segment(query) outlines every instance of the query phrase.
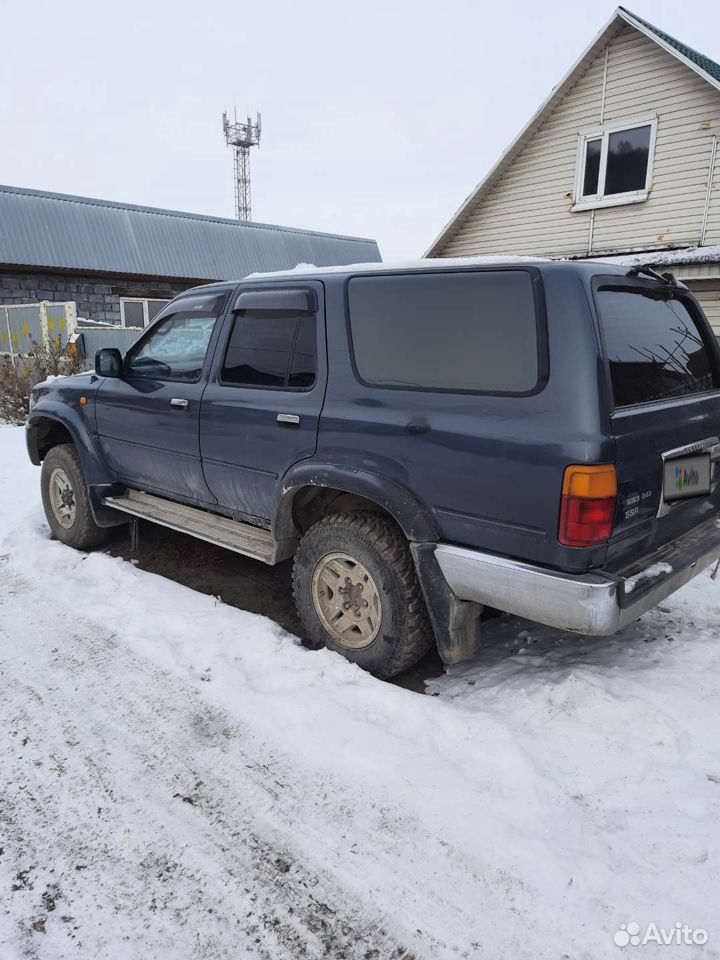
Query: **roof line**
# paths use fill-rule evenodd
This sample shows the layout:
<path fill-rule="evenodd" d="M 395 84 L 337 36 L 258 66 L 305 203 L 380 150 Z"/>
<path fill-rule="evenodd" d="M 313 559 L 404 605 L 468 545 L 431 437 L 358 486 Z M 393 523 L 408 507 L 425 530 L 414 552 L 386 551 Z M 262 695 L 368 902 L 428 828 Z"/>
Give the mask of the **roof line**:
<path fill-rule="evenodd" d="M 576 60 L 562 78 L 552 89 L 549 95 L 543 102 L 517 136 L 503 152 L 487 174 L 465 200 L 441 230 L 423 255 L 425 257 L 432 257 L 436 249 L 460 224 L 464 216 L 509 159 L 527 135 L 561 94 L 565 87 L 593 50 L 613 28 L 618 18 L 629 24 L 706 80 L 720 91 L 720 82 L 665 41 L 656 33 L 623 7 L 618 6 L 610 18 Z"/>
<path fill-rule="evenodd" d="M 90 205 L 173 217 L 225 224 L 242 228 L 266 230 L 336 239 L 361 243 L 376 242 L 369 238 L 329 233 L 321 231 L 248 221 L 240 221 L 228 218 L 146 206 L 74 195 L 70 195 L 15 186 L 0 184 L 0 193 L 4 193 Z"/>
<path fill-rule="evenodd" d="M 637 17 L 624 7 L 620 6 L 616 9 L 616 14 L 623 18 L 626 22 L 655 42 L 663 49 L 675 57 L 717 89 L 720 90 L 720 81 L 686 56 L 676 47 L 670 44 L 660 35 L 658 31 L 641 19 Z"/>
<path fill-rule="evenodd" d="M 460 219 L 498 170 L 514 151 L 516 147 L 539 119 L 582 63 L 593 48 L 611 28 L 617 18 L 617 9 L 607 22 L 583 51 L 562 78 L 552 89 L 550 93 L 517 136 L 503 152 L 497 161 L 439 233 L 424 255 L 430 257 L 433 251 L 451 229 Z"/>

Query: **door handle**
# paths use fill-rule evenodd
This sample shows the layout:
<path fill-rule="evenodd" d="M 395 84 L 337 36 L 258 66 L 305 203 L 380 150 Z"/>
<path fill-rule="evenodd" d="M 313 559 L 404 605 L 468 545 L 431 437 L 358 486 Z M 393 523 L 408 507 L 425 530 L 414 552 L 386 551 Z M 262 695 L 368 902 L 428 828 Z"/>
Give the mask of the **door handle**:
<path fill-rule="evenodd" d="M 188 407 L 188 400 L 180 398 L 173 398 L 169 401 L 171 406 L 177 408 L 184 409 Z"/>
<path fill-rule="evenodd" d="M 293 425 L 300 425 L 300 416 L 293 414 L 282 413 L 278 413 L 276 419 L 278 423 L 290 424 Z"/>

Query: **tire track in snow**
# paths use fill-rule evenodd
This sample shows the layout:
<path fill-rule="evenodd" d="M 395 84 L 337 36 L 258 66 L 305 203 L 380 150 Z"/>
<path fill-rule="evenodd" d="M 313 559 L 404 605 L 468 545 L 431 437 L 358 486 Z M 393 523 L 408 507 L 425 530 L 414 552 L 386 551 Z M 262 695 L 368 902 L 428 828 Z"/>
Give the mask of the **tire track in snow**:
<path fill-rule="evenodd" d="M 4 884 L 0 944 L 21 957 L 111 957 L 127 955 L 176 956 L 179 938 L 187 958 L 264 957 L 402 958 L 410 960 L 416 948 L 405 945 L 370 900 L 362 903 L 321 865 L 326 851 L 315 824 L 302 824 L 302 810 L 315 798 L 338 818 L 354 819 L 353 806 L 331 801 L 334 785 L 302 777 L 240 722 L 204 702 L 196 687 L 134 656 L 112 634 L 38 596 L 38 586 L 6 575 L 0 588 L 2 671 L 0 709 L 7 720 L 11 748 L 4 767 L 0 819 L 4 847 L 0 864 Z M 22 650 L 13 643 L 14 627 L 32 620 L 32 641 Z M 424 941 L 432 954 L 444 945 Z M 289 808 L 300 814 L 292 823 Z"/>

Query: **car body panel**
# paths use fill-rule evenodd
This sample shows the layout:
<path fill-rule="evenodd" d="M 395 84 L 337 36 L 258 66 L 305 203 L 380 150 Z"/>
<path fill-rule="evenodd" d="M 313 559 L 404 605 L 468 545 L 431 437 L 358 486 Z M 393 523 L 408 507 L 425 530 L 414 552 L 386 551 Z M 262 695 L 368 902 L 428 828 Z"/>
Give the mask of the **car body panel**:
<path fill-rule="evenodd" d="M 205 479 L 210 490 L 220 505 L 245 517 L 257 517 L 269 522 L 272 518 L 282 477 L 290 468 L 314 455 L 327 378 L 327 363 L 325 338 L 324 289 L 318 281 L 286 285 L 282 288 L 309 289 L 315 293 L 317 371 L 314 385 L 308 390 L 258 387 L 226 384 L 221 381 L 221 370 L 234 319 L 232 306 L 225 318 L 203 397 L 200 415 L 200 445 Z M 237 295 L 264 288 L 249 282 L 238 287 Z"/>
<path fill-rule="evenodd" d="M 96 396 L 96 425 L 97 441 L 103 458 L 117 482 L 208 506 L 216 505 L 216 501 L 205 481 L 200 454 L 199 426 L 201 402 L 205 389 L 213 350 L 219 335 L 227 305 L 233 286 L 206 293 L 204 289 L 187 291 L 163 308 L 132 348 L 138 349 L 156 326 L 175 312 L 206 309 L 217 304 L 218 317 L 210 339 L 202 371 L 197 382 L 172 381 L 160 378 L 123 376 L 101 378 Z"/>

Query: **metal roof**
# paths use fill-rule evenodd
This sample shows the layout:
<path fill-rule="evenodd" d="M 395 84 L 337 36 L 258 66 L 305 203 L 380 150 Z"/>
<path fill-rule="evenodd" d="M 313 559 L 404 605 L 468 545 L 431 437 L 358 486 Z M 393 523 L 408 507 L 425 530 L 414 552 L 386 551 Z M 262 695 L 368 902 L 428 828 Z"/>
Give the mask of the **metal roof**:
<path fill-rule="evenodd" d="M 157 277 L 208 280 L 238 279 L 252 272 L 289 269 L 302 262 L 322 266 L 381 260 L 377 242 L 372 240 L 180 212 L 0 185 L 0 264 Z"/>

